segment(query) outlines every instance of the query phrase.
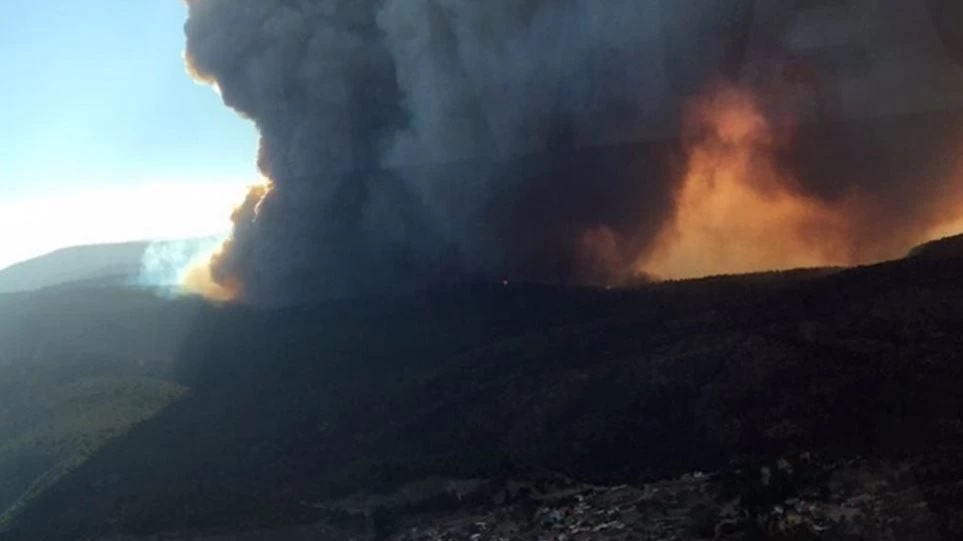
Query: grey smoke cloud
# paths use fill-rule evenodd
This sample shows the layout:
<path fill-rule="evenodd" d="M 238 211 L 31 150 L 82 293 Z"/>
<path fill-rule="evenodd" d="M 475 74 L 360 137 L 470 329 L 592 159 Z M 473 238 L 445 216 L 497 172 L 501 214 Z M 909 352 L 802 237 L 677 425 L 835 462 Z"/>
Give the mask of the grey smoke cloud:
<path fill-rule="evenodd" d="M 240 284 L 253 302 L 284 303 L 418 285 L 457 277 L 514 278 L 608 283 L 623 280 L 671 212 L 680 110 L 714 78 L 767 78 L 788 57 L 818 52 L 804 23 L 813 13 L 797 13 L 796 2 L 657 0 L 188 0 L 190 15 L 186 27 L 189 68 L 196 78 L 217 85 L 226 104 L 255 122 L 262 135 L 257 165 L 275 185 L 267 194 L 253 194 L 238 212 L 232 241 L 213 267 L 214 279 Z M 811 171 L 821 180 L 806 188 L 830 198 L 840 185 L 876 185 L 851 175 L 854 166 L 842 166 L 836 171 Z M 846 133 L 842 142 L 869 153 L 900 142 L 880 142 L 864 133 Z M 844 115 L 861 81 L 841 84 L 835 114 Z M 786 158 L 808 164 L 829 151 L 819 144 Z M 906 190 L 902 180 L 879 180 L 886 198 Z M 953 89 L 955 64 L 942 66 L 944 88 Z M 905 92 L 896 88 L 894 100 L 904 103 Z M 857 48 L 873 44 L 853 38 Z M 884 105 L 860 115 L 874 116 Z"/>

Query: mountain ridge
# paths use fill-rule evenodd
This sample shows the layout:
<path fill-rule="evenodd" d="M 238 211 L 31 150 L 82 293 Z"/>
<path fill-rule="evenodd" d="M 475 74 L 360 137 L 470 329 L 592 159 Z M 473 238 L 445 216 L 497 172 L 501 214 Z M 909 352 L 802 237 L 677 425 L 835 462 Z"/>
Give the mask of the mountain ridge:
<path fill-rule="evenodd" d="M 187 531 L 199 539 L 227 530 L 231 535 L 321 524 L 344 497 L 372 501 L 424 479 L 533 479 L 549 474 L 597 485 L 643 484 L 695 471 L 726 471 L 731 460 L 744 456 L 750 465 L 808 453 L 828 457 L 819 467 L 854 456 L 895 463 L 921 456 L 963 446 L 961 338 L 963 315 L 963 253 L 945 255 L 939 264 L 917 257 L 837 271 L 642 285 L 630 291 L 502 284 L 424 292 L 388 300 L 342 301 L 270 311 L 228 306 L 204 308 L 195 318 L 175 362 L 175 379 L 192 393 L 111 443 L 27 506 L 6 539 L 59 540 L 121 536 L 136 540 Z M 952 508 L 938 519 L 946 532 L 958 532 Z M 419 514 L 402 508 L 392 511 L 414 521 Z M 921 484 L 922 495 L 938 489 Z"/>
<path fill-rule="evenodd" d="M 99 279 L 106 279 L 112 281 L 129 279 L 138 275 L 143 255 L 151 244 L 148 240 L 131 242 L 87 245 L 63 248 L 0 269 L 0 293 L 35 290 L 68 283 Z"/>

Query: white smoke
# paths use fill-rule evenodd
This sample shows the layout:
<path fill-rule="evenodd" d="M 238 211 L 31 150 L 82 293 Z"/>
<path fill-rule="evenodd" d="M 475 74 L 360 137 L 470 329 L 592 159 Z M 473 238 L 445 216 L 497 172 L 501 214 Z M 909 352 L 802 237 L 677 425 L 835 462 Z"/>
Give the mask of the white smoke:
<path fill-rule="evenodd" d="M 190 239 L 168 240 L 159 240 L 150 244 L 143 256 L 140 271 L 136 281 L 138 286 L 154 290 L 163 295 L 172 296 L 177 295 L 188 271 L 210 259 L 211 255 L 221 246 L 228 236 L 224 234 Z"/>

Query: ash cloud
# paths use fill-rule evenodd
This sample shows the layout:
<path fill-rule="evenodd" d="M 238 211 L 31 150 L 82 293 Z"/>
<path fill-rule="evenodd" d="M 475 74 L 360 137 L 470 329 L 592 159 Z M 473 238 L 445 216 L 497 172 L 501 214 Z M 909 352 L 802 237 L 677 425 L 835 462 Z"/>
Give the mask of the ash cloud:
<path fill-rule="evenodd" d="M 255 122 L 261 134 L 258 166 L 273 186 L 252 192 L 235 215 L 235 232 L 210 271 L 216 281 L 239 287 L 248 301 L 275 304 L 412 287 L 445 280 L 473 278 L 615 283 L 626 280 L 671 213 L 677 183 L 678 128 L 684 103 L 714 79 L 744 76 L 747 54 L 765 59 L 779 52 L 758 22 L 780 19 L 754 1 L 714 2 L 683 0 L 188 0 L 190 15 L 186 25 L 188 65 L 193 77 L 216 85 L 227 105 Z M 880 148 L 869 133 L 845 133 L 842 140 L 803 148 L 785 159 L 803 167 L 851 144 L 867 157 Z M 849 185 L 876 186 L 846 164 L 835 171 L 814 171 L 820 180 L 805 188 L 829 199 Z M 884 181 L 880 194 L 888 201 L 906 190 L 905 181 Z"/>

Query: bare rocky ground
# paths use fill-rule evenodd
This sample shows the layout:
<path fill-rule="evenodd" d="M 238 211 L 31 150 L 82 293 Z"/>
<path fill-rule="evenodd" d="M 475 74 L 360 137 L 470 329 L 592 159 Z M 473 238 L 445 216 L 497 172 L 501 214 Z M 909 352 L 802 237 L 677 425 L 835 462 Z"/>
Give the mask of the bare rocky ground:
<path fill-rule="evenodd" d="M 804 453 L 767 462 L 735 464 L 720 473 L 693 472 L 676 478 L 637 486 L 606 486 L 583 484 L 558 476 L 534 482 L 465 480 L 435 478 L 411 484 L 392 494 L 375 497 L 360 495 L 322 506 L 329 518 L 307 526 L 216 535 L 175 534 L 145 537 L 112 537 L 109 541 L 376 541 L 672 541 L 772 539 L 790 541 L 818 540 L 839 541 L 876 540 L 963 539 L 963 449 L 946 449 L 904 461 L 886 461 L 864 458 L 835 459 Z"/>
<path fill-rule="evenodd" d="M 954 538 L 943 534 L 961 535 L 959 511 L 947 513 L 931 505 L 930 496 L 914 479 L 920 465 L 907 462 L 897 464 L 855 459 L 833 463 L 818 463 L 806 456 L 756 468 L 735 470 L 722 474 L 692 473 L 677 479 L 648 484 L 640 487 L 582 487 L 472 515 L 446 517 L 415 524 L 389 538 L 399 541 L 537 541 L 630 540 L 672 541 L 714 539 L 814 539 L 841 540 L 869 539 L 886 540 Z M 962 486 L 957 482 L 939 489 L 960 494 Z M 808 475 L 820 478 L 803 481 Z"/>

